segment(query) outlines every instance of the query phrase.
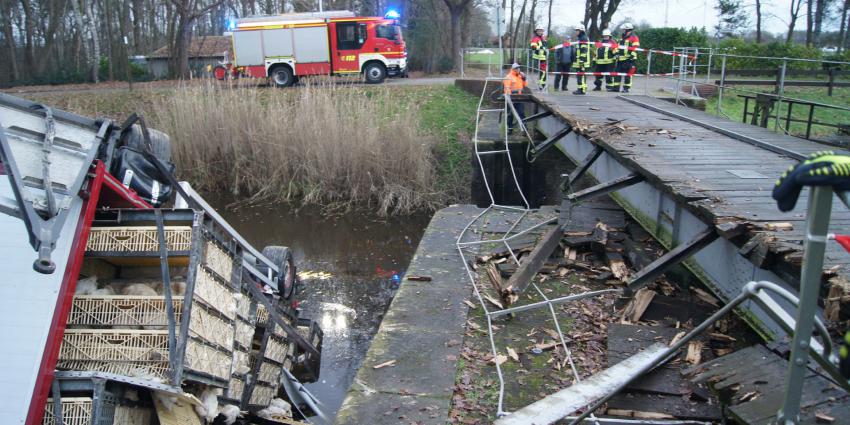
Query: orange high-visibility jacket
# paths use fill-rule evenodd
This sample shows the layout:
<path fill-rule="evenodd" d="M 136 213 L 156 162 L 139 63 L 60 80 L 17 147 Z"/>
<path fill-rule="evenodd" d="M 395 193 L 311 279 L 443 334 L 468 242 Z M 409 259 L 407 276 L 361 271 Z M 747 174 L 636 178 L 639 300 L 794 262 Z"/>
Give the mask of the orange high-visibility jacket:
<path fill-rule="evenodd" d="M 527 86 L 527 82 L 525 76 L 515 70 L 511 70 L 507 75 L 503 81 L 504 93 L 507 94 L 517 94 L 521 93 L 523 89 Z"/>

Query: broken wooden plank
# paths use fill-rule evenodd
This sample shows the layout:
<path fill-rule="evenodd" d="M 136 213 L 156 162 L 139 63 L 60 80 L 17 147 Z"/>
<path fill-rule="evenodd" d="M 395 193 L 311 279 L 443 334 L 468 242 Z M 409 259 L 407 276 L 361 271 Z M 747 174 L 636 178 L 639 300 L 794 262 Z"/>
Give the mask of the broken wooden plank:
<path fill-rule="evenodd" d="M 501 275 L 495 264 L 490 263 L 487 268 L 486 272 L 488 277 L 490 281 L 497 293 L 501 295 L 503 293 L 504 283 L 502 279 Z"/>
<path fill-rule="evenodd" d="M 544 264 L 549 256 L 553 253 L 559 242 L 563 233 L 562 232 L 561 226 L 555 226 L 547 231 L 537 244 L 527 259 L 521 263 L 516 272 L 511 276 L 503 293 L 503 297 L 508 301 L 507 295 L 516 295 L 522 293 L 528 286 L 533 278 Z"/>
<path fill-rule="evenodd" d="M 686 358 L 687 362 L 693 365 L 697 365 L 701 363 L 701 354 L 704 344 L 702 341 L 695 340 L 689 342 Z"/>
<path fill-rule="evenodd" d="M 667 348 L 665 344 L 653 344 L 652 346 L 617 364 L 580 382 L 537 401 L 496 421 L 495 425 L 546 424 L 551 424 L 600 399 L 609 395 L 621 386 L 640 376 L 639 371 L 648 366 L 662 361 Z"/>
<path fill-rule="evenodd" d="M 655 412 L 651 412 L 634 410 L 612 409 L 608 409 L 606 413 L 613 416 L 625 417 L 641 419 L 675 419 L 675 417 L 671 415 L 663 413 Z"/>
<path fill-rule="evenodd" d="M 621 318 L 621 323 L 634 323 L 638 322 L 656 294 L 655 291 L 645 288 L 640 288 L 632 300 L 623 311 Z"/>

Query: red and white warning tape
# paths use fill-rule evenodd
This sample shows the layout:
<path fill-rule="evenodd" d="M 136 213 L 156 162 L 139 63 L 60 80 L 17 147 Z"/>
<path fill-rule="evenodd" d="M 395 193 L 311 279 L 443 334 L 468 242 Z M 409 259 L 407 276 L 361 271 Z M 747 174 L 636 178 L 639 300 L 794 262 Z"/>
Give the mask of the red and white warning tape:
<path fill-rule="evenodd" d="M 631 51 L 644 52 L 648 52 L 651 50 L 653 54 L 660 54 L 672 56 L 683 56 L 689 59 L 697 59 L 697 57 L 693 55 L 688 55 L 680 53 L 668 51 L 642 48 L 633 46 L 625 47 L 621 47 L 618 43 L 614 42 L 608 43 L 588 41 L 579 41 L 575 42 L 565 42 L 548 49 L 551 51 L 574 45 L 587 44 L 593 44 L 596 48 L 607 47 L 614 49 L 621 49 Z"/>
<path fill-rule="evenodd" d="M 683 74 L 693 74 L 693 71 L 680 73 L 679 72 L 667 73 L 638 74 L 633 72 L 549 72 L 549 74 L 554 75 L 574 75 L 597 76 L 640 76 L 644 77 L 648 76 L 652 77 L 657 76 L 675 76 Z"/>

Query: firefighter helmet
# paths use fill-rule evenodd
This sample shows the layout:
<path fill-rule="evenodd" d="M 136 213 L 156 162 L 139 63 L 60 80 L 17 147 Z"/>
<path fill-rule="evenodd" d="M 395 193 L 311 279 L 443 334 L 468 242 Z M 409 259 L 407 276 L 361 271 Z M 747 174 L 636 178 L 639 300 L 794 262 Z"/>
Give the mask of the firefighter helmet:
<path fill-rule="evenodd" d="M 612 36 L 612 34 L 610 30 L 608 29 L 604 29 L 602 32 L 602 36 Z"/>
<path fill-rule="evenodd" d="M 631 23 L 627 22 L 623 24 L 622 24 L 621 28 L 624 30 L 633 30 L 634 28 L 634 27 Z"/>
<path fill-rule="evenodd" d="M 574 27 L 574 28 L 576 31 L 585 32 L 586 30 L 584 25 L 580 24 L 579 24 Z"/>

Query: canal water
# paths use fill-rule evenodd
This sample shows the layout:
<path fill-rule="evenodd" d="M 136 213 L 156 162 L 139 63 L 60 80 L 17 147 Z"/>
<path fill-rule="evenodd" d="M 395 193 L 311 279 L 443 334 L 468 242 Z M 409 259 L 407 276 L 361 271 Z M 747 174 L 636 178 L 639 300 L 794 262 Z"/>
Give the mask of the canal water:
<path fill-rule="evenodd" d="M 306 288 L 298 297 L 301 301 L 302 315 L 318 321 L 324 332 L 321 372 L 319 381 L 306 385 L 325 406 L 330 418 L 336 414 L 390 302 L 397 287 L 395 280 L 402 276 L 410 261 L 430 218 L 430 214 L 382 219 L 360 213 L 350 213 L 328 219 L 316 208 L 303 208 L 296 212 L 288 206 L 274 205 L 228 208 L 230 200 L 218 199 L 211 202 L 218 212 L 244 237 L 258 249 L 268 245 L 283 245 L 292 249 L 298 269 Z"/>

